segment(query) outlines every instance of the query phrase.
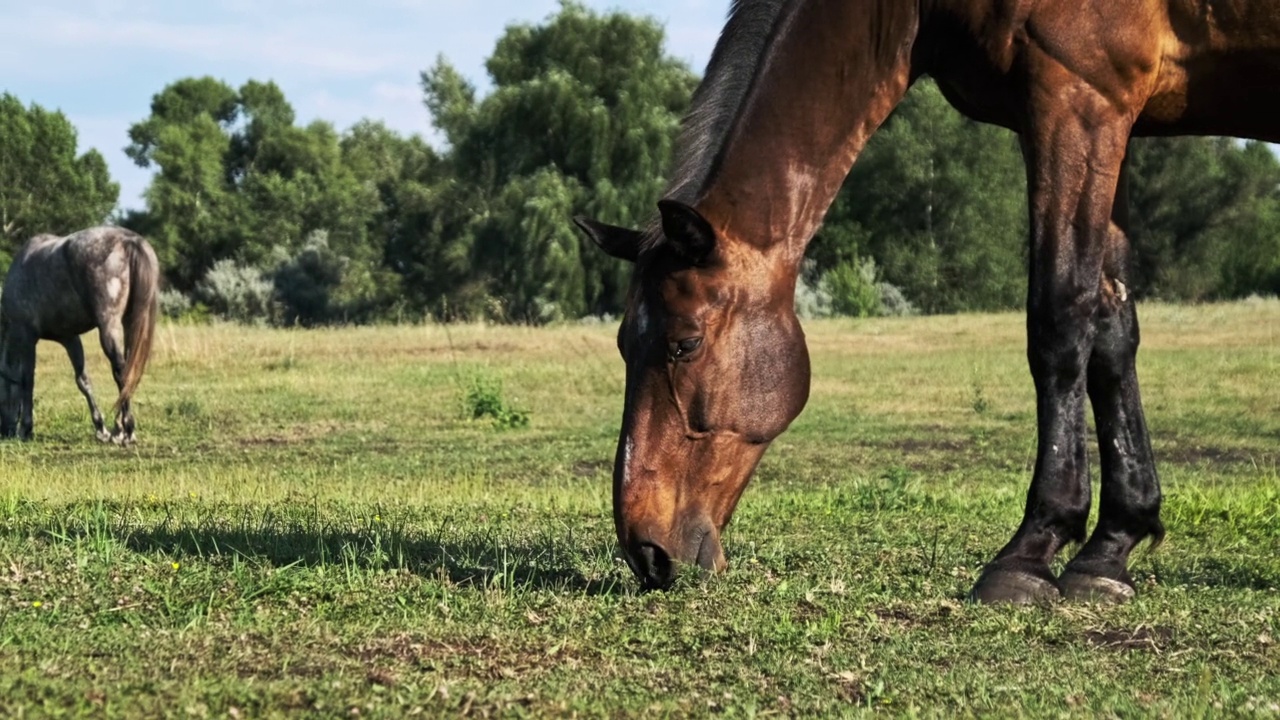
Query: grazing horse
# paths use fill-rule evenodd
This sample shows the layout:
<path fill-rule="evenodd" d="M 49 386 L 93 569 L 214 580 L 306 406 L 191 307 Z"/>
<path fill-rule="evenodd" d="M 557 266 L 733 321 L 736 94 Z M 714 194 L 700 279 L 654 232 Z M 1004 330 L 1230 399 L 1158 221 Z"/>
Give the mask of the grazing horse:
<path fill-rule="evenodd" d="M 153 249 L 140 235 L 117 227 L 97 227 L 65 237 L 38 235 L 26 243 L 13 261 L 0 294 L 0 436 L 30 439 L 33 421 L 32 410 L 36 343 L 44 338 L 64 345 L 72 364 L 78 386 L 88 403 L 98 440 L 127 444 L 135 441 L 135 422 L 129 405 L 149 358 L 158 307 L 159 266 Z M 110 363 L 119 394 L 115 405 L 116 421 L 113 432 L 107 432 L 85 371 L 85 359 L 80 335 L 97 327 L 102 348 Z"/>
<path fill-rule="evenodd" d="M 764 450 L 804 408 L 809 390 L 809 358 L 793 305 L 796 278 L 807 245 L 860 150 L 918 77 L 931 75 L 951 103 L 968 116 L 1016 131 L 1027 167 L 1030 214 L 1028 357 L 1037 397 L 1038 451 L 1023 518 L 1012 538 L 985 568 L 970 595 L 979 602 L 1029 602 L 1061 597 L 1124 600 L 1135 593 L 1127 558 L 1139 541 L 1162 539 L 1161 494 L 1134 370 L 1139 340 L 1121 205 L 1114 202 L 1130 135 L 1218 134 L 1280 142 L 1280 3 L 1268 0 L 736 0 L 682 128 L 673 175 L 653 226 L 641 232 L 578 218 L 577 223 L 605 252 L 636 264 L 618 343 L 626 365 L 624 408 L 613 479 L 615 528 L 627 561 L 646 587 L 668 587 L 679 561 L 717 572 L 727 565 L 719 538 Z M 1092 535 L 1085 534 L 1091 499 L 1086 450 L 1085 399 L 1092 403 L 1101 457 L 1100 514 Z M 1049 569 L 1055 555 L 1070 542 L 1084 543 L 1058 578 Z"/>

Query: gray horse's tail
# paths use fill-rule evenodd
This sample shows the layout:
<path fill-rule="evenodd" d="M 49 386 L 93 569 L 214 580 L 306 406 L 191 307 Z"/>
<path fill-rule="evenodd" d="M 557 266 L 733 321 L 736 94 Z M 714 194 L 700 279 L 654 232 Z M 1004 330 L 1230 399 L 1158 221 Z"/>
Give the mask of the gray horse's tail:
<path fill-rule="evenodd" d="M 141 379 L 150 357 L 158 308 L 159 267 L 154 251 L 145 240 L 138 238 L 124 243 L 129 255 L 130 281 L 130 295 L 124 317 L 126 365 L 122 387 L 115 406 L 117 413 L 130 400 Z"/>

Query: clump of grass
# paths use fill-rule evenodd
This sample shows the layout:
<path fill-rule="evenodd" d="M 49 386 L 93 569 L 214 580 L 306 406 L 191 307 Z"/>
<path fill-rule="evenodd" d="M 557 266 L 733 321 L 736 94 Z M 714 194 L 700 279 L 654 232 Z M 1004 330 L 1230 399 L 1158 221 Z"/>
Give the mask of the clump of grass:
<path fill-rule="evenodd" d="M 203 419 L 206 415 L 205 411 L 202 404 L 199 400 L 187 397 L 177 401 L 167 403 L 164 408 L 165 416 L 169 418 Z"/>
<path fill-rule="evenodd" d="M 986 396 L 984 389 L 980 382 L 975 378 L 973 381 L 971 389 L 972 394 L 971 399 L 971 406 L 974 412 L 979 415 L 984 415 L 990 408 L 990 402 Z"/>
<path fill-rule="evenodd" d="M 495 427 L 502 430 L 527 427 L 530 422 L 530 412 L 516 408 L 506 399 L 501 381 L 492 377 L 474 376 L 463 397 L 464 412 L 469 419 L 476 420 L 491 418 Z"/>

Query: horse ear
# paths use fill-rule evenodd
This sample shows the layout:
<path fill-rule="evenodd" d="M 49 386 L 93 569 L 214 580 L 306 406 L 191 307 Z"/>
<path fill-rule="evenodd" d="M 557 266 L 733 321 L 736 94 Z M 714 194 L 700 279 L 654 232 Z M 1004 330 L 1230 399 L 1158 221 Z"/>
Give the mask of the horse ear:
<path fill-rule="evenodd" d="M 606 224 L 581 216 L 575 216 L 573 221 L 590 239 L 606 253 L 613 257 L 633 262 L 637 260 L 643 237 L 641 232 L 626 228 Z"/>
<path fill-rule="evenodd" d="M 697 210 L 683 203 L 673 200 L 660 200 L 658 204 L 662 219 L 662 225 L 664 234 L 673 247 L 687 260 L 695 265 L 704 262 L 715 248 L 716 236 L 710 224 Z"/>

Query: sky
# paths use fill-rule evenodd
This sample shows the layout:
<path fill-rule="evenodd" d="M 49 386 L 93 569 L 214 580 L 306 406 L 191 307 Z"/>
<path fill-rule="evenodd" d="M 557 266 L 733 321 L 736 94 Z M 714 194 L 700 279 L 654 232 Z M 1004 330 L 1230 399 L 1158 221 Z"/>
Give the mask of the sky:
<path fill-rule="evenodd" d="M 24 103 L 62 111 L 78 130 L 80 151 L 95 147 L 106 159 L 113 178 L 121 184 L 120 207 L 138 209 L 151 172 L 138 167 L 124 154 L 129 126 L 148 117 L 151 97 L 178 78 L 211 75 L 237 88 L 248 79 L 275 80 L 293 106 L 300 126 L 321 118 L 343 130 L 364 117 L 380 120 L 402 133 L 417 133 L 434 141 L 429 115 L 422 102 L 418 76 L 442 55 L 485 93 L 490 85 L 483 64 L 507 25 L 542 22 L 560 7 L 556 0 L 157 0 L 5 0 L 0 3 L 0 27 L 7 28 L 0 49 L 0 92 L 11 93 Z M 583 4 L 599 11 L 617 10 L 651 16 L 666 27 L 668 53 L 702 72 L 726 15 L 730 0 L 583 0 Z"/>

